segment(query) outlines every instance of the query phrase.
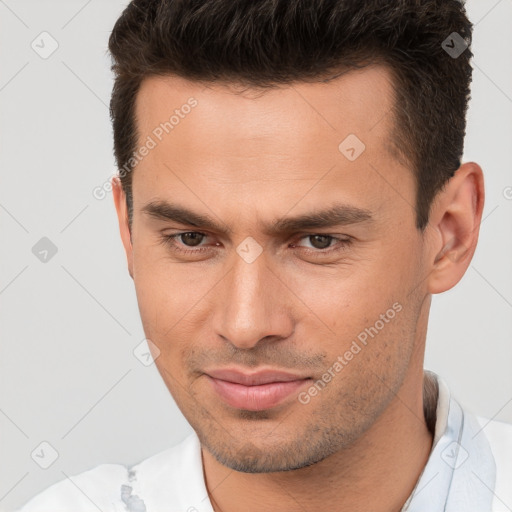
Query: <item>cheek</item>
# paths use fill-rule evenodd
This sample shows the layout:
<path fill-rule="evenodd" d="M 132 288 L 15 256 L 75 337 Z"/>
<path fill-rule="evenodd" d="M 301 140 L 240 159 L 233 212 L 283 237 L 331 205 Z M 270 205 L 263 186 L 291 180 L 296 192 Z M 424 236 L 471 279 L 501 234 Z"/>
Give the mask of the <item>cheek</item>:
<path fill-rule="evenodd" d="M 323 276 L 310 277 L 302 276 L 300 283 L 296 280 L 294 288 L 292 275 L 287 280 L 292 283 L 290 287 L 300 299 L 300 303 L 306 305 L 306 312 L 312 313 L 307 316 L 310 322 L 317 324 L 317 328 L 330 329 L 332 334 L 336 333 L 344 338 L 355 334 L 359 330 L 376 321 L 382 313 L 386 312 L 402 295 L 400 283 L 396 280 L 387 281 L 379 279 L 382 270 L 365 266 L 363 271 L 355 266 L 332 275 L 327 278 Z"/>
<path fill-rule="evenodd" d="M 331 277 L 331 279 L 302 285 L 299 295 L 304 303 L 310 306 L 312 314 L 305 315 L 302 319 L 304 331 L 309 333 L 307 338 L 315 340 L 328 355 L 326 362 L 328 368 L 334 364 L 340 355 L 343 369 L 340 374 L 359 375 L 374 369 L 380 373 L 384 364 L 393 367 L 401 364 L 399 360 L 406 361 L 415 335 L 409 328 L 415 323 L 414 312 L 405 305 L 413 306 L 411 299 L 407 297 L 408 290 L 407 279 L 394 277 L 393 270 L 387 267 L 388 272 L 381 277 L 385 267 L 380 265 L 380 260 L 376 266 L 367 264 L 362 272 L 354 272 Z M 337 379 L 341 386 L 342 379 Z"/>
<path fill-rule="evenodd" d="M 415 338 L 415 319 L 414 308 L 407 308 L 397 301 L 389 307 L 378 308 L 369 313 L 365 312 L 352 315 L 347 311 L 347 322 L 343 323 L 351 326 L 346 328 L 342 324 L 337 331 L 337 336 L 326 349 L 328 353 L 325 370 L 327 379 L 332 378 L 328 374 L 335 375 L 326 393 L 322 392 L 323 401 L 340 400 L 350 403 L 353 408 L 360 409 L 362 413 L 366 407 L 370 408 L 383 401 L 391 389 L 396 389 L 408 369 Z"/>
<path fill-rule="evenodd" d="M 194 298 L 194 292 L 197 288 L 198 281 L 187 270 L 184 265 L 172 264 L 166 256 L 164 248 L 158 245 L 140 243 L 134 250 L 134 281 L 140 313 L 144 324 L 148 324 L 155 327 L 168 328 L 176 323 L 190 308 Z"/>
<path fill-rule="evenodd" d="M 160 351 L 160 355 L 156 363 L 169 371 L 173 367 L 173 373 L 180 372 L 187 352 L 195 339 L 206 339 L 201 333 L 207 326 L 211 304 L 209 292 L 219 277 L 210 279 L 208 272 L 193 265 L 189 265 L 170 262 L 166 256 L 162 247 L 147 247 L 134 252 L 134 281 L 140 315 L 146 338 L 154 342 Z M 159 367 L 160 373 L 167 379 Z"/>

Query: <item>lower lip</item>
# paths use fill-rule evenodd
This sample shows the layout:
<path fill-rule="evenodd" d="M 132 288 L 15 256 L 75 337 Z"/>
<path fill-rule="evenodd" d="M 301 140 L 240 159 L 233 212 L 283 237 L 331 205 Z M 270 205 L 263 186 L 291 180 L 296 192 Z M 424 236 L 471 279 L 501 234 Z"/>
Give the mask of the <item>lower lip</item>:
<path fill-rule="evenodd" d="M 306 379 L 284 382 L 275 382 L 259 385 L 248 386 L 240 384 L 222 380 L 207 376 L 215 390 L 226 403 L 233 407 L 241 409 L 255 411 L 268 409 L 276 406 L 312 379 Z"/>

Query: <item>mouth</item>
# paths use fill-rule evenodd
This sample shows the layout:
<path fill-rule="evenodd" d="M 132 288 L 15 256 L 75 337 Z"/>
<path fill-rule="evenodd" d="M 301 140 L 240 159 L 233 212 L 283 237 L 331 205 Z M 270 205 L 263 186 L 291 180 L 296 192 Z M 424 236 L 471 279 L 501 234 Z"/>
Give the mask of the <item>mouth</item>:
<path fill-rule="evenodd" d="M 234 408 L 255 411 L 270 409 L 280 404 L 312 380 L 310 377 L 304 377 L 285 372 L 273 370 L 261 371 L 249 374 L 235 370 L 212 370 L 205 374 L 209 381 L 215 393 L 227 404 Z"/>

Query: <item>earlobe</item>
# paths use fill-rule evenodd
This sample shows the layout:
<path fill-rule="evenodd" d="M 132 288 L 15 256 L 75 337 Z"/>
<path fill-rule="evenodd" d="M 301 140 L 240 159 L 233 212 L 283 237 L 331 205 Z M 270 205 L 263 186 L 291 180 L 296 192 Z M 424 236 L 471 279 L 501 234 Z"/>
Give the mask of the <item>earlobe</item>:
<path fill-rule="evenodd" d="M 122 241 L 126 254 L 129 273 L 133 280 L 133 250 L 127 209 L 126 196 L 122 187 L 119 177 L 116 176 L 112 178 L 112 190 L 114 202 L 117 214 L 120 233 Z"/>
<path fill-rule="evenodd" d="M 429 223 L 429 227 L 437 232 L 437 246 L 433 246 L 433 258 L 431 270 L 428 281 L 429 293 L 440 293 L 450 289 L 460 281 L 469 266 L 477 244 L 484 203 L 484 186 L 482 170 L 478 164 L 470 162 L 462 165 L 442 190 L 433 205 Z"/>

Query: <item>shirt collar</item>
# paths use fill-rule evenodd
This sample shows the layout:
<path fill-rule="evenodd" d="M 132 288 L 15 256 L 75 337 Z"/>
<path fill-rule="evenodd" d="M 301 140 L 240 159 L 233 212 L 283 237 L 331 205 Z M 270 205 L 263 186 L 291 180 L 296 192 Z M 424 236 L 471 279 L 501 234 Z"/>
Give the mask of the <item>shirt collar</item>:
<path fill-rule="evenodd" d="M 431 378 L 437 380 L 438 390 L 435 431 L 432 449 L 426 465 L 413 491 L 400 512 L 423 512 L 427 510 L 443 512 L 459 512 L 463 510 L 477 510 L 481 512 L 491 512 L 496 476 L 496 466 L 488 441 L 483 433 L 475 416 L 463 410 L 459 403 L 451 396 L 448 386 L 439 376 L 432 372 L 425 370 L 425 379 Z"/>

